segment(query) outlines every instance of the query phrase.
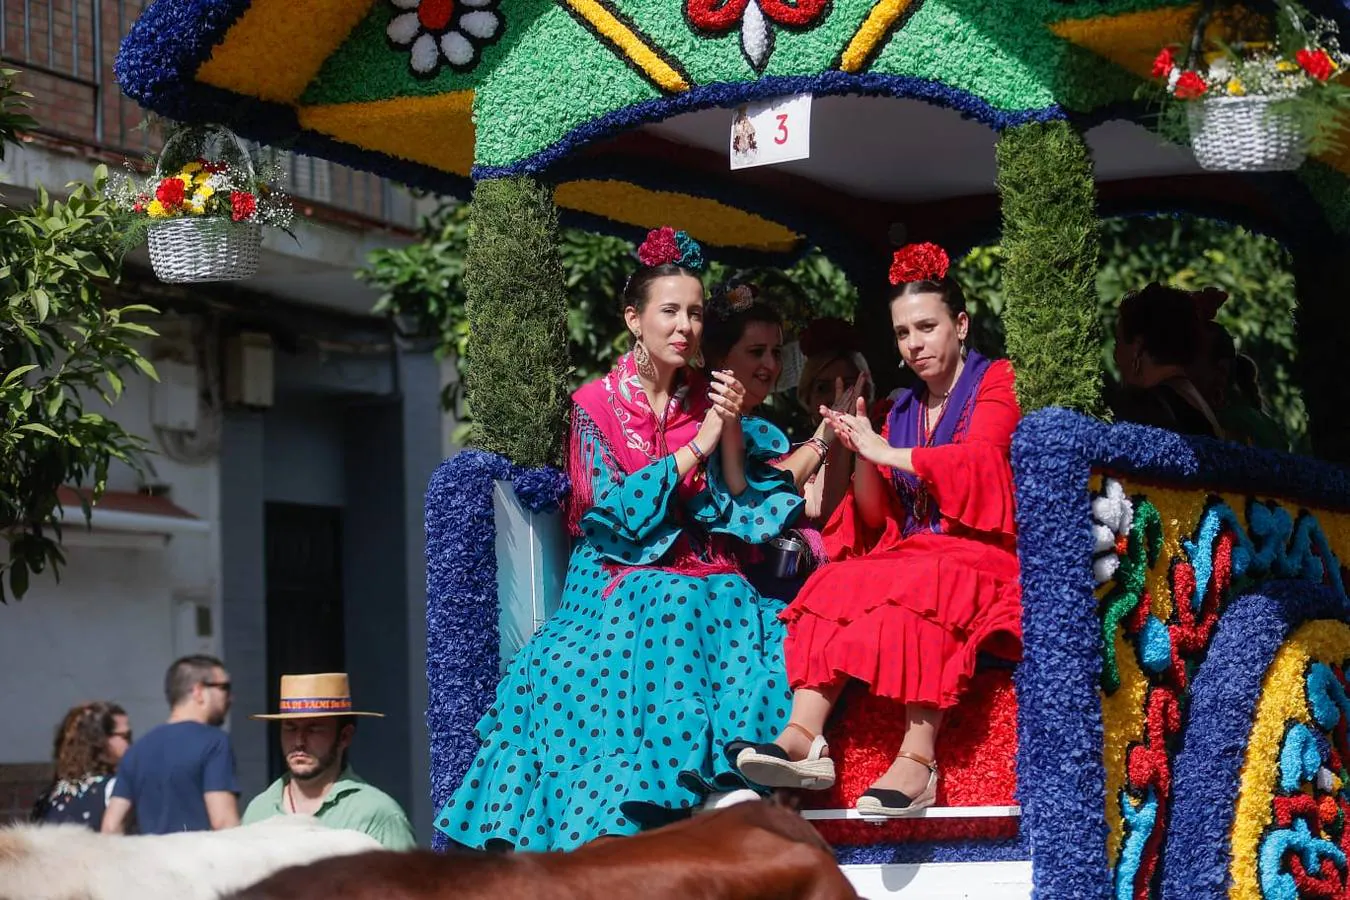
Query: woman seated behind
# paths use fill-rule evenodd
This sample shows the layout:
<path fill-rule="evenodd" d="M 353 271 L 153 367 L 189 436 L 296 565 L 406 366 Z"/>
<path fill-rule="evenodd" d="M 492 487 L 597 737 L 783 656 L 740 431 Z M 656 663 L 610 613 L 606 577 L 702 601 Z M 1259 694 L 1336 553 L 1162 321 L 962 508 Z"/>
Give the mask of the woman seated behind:
<path fill-rule="evenodd" d="M 970 324 L 960 286 L 947 274 L 948 258 L 940 248 L 925 243 L 898 250 L 891 271 L 891 315 L 898 349 L 921 383 L 898 396 L 880 436 L 873 430 L 860 398 L 854 415 L 822 411 L 857 458 L 853 487 L 823 533 L 831 562 L 814 574 L 782 616 L 788 624 L 787 669 L 794 695 L 790 722 L 774 742 L 740 750 L 736 765 L 749 780 L 768 786 L 825 789 L 834 782 L 834 767 L 821 734 L 829 714 L 848 680 L 862 681 L 871 692 L 903 702 L 908 726 L 898 755 L 883 777 L 857 801 L 857 808 L 867 814 L 905 816 L 934 804 L 938 774 L 933 752 L 943 713 L 959 701 L 982 649 L 1014 661 L 1020 657 L 1020 606 L 1009 450 L 1019 415 L 1010 364 L 987 359 L 964 345 Z"/>
<path fill-rule="evenodd" d="M 476 727 L 483 746 L 455 794 L 437 818 L 437 826 L 455 841 L 474 847 L 503 842 L 523 850 L 569 850 L 601 836 L 638 832 L 637 811 L 687 808 L 714 783 L 744 784 L 720 750 L 728 740 L 746 731 L 768 738 L 786 721 L 789 693 L 782 672 L 780 640 L 766 638 L 760 597 L 741 574 L 731 549 L 732 539 L 756 543 L 774 537 L 796 517 L 802 505 L 787 474 L 753 463 L 770 434 L 739 431 L 744 389 L 734 377 L 715 371 L 710 385 L 690 363 L 699 356 L 704 312 L 700 249 L 684 233 L 665 228 L 652 232 L 638 251 L 642 265 L 624 287 L 624 316 L 635 342 L 610 373 L 574 393 L 569 453 L 572 492 L 568 519 L 575 542 L 560 608 L 511 662 L 494 703 Z"/>
<path fill-rule="evenodd" d="M 1214 319 L 1218 310 L 1228 298 L 1227 292 L 1211 287 L 1192 294 L 1202 324 L 1199 352 L 1187 370 L 1187 375 L 1213 411 L 1225 439 L 1250 446 L 1289 451 L 1290 443 L 1288 437 L 1266 411 L 1260 385 L 1259 373 L 1252 358 L 1238 352 L 1232 335 Z"/>
<path fill-rule="evenodd" d="M 820 475 L 830 458 L 844 475 L 834 505 L 843 497 L 852 468 L 851 454 L 839 445 L 828 422 L 818 412 L 814 435 L 791 451 L 787 441 L 767 420 L 753 416 L 758 408 L 773 392 L 781 375 L 784 342 L 782 314 L 752 283 L 734 283 L 717 288 L 709 302 L 705 322 L 705 358 L 713 369 L 725 369 L 745 386 L 743 429 L 759 435 L 758 449 L 766 455 L 758 461 L 789 472 L 805 501 L 805 513 L 790 532 L 782 536 L 800 545 L 799 564 L 787 573 L 774 564 L 777 557 L 753 551 L 743 554 L 747 576 L 763 596 L 788 600 L 795 596 L 813 559 L 823 561 L 824 552 L 815 516 L 810 515 L 814 500 L 817 510 L 821 500 Z M 842 387 L 842 368 L 812 366 L 809 360 L 805 371 L 816 371 L 829 379 L 829 393 L 819 392 L 836 410 L 850 410 L 865 384 L 863 370 L 852 369 L 848 389 Z M 782 631 L 775 614 L 773 626 Z"/>
<path fill-rule="evenodd" d="M 1113 407 L 1118 420 L 1153 426 L 1191 435 L 1222 437 L 1223 432 L 1211 407 L 1188 376 L 1187 369 L 1200 353 L 1202 337 L 1201 319 L 1192 296 L 1187 292 L 1153 282 L 1143 289 L 1126 295 L 1120 303 L 1116 327 L 1115 360 L 1124 386 Z"/>
<path fill-rule="evenodd" d="M 827 521 L 838 506 L 851 482 L 853 471 L 853 455 L 834 439 L 834 433 L 820 411 L 824 406 L 852 413 L 859 392 L 871 400 L 871 372 L 860 350 L 856 329 L 840 318 L 822 318 L 810 322 L 800 337 L 800 346 L 805 359 L 797 389 L 797 398 L 817 426 L 812 439 L 827 451 L 820 469 L 809 477 L 804 488 L 806 521 L 818 526 Z M 874 422 L 882 422 L 891 400 L 883 398 L 881 402 L 872 405 L 870 413 Z"/>

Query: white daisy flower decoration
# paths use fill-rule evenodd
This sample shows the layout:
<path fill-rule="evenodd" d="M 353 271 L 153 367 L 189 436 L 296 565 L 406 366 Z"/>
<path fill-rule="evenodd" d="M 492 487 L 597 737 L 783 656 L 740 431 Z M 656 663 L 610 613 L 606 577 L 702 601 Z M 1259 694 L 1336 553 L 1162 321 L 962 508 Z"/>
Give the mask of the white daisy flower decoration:
<path fill-rule="evenodd" d="M 1133 505 L 1119 481 L 1107 477 L 1104 481 L 1102 492 L 1092 499 L 1092 508 L 1094 545 L 1093 574 L 1098 585 L 1103 584 L 1114 576 L 1119 567 L 1121 549 L 1133 523 Z"/>
<path fill-rule="evenodd" d="M 389 23 L 385 32 L 390 41 L 397 46 L 410 48 L 410 68 L 417 74 L 430 75 L 435 73 L 443 61 L 455 70 L 466 71 L 476 65 L 481 47 L 495 41 L 502 32 L 502 19 L 497 7 L 500 0 L 389 0 L 400 11 Z"/>

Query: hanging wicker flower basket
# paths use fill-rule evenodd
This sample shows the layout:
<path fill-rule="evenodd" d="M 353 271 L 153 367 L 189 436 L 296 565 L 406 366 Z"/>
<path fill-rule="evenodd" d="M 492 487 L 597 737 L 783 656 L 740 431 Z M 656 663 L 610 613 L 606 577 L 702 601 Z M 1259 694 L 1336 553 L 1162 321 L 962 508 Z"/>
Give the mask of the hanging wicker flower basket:
<path fill-rule="evenodd" d="M 162 281 L 174 283 L 241 280 L 258 271 L 263 225 L 288 229 L 295 212 L 287 196 L 278 188 L 282 175 L 275 162 L 265 162 L 260 175 L 247 148 L 231 130 L 217 125 L 183 127 L 166 140 L 150 177 L 143 182 L 133 177 L 117 181 L 110 192 L 115 205 L 128 217 L 128 240 L 144 234 L 154 272 Z"/>
<path fill-rule="evenodd" d="M 1280 98 L 1265 96 L 1213 96 L 1188 104 L 1187 119 L 1193 152 L 1201 167 L 1208 170 L 1252 172 L 1294 170 L 1300 167 L 1308 154 L 1309 138 L 1292 115 L 1271 109 Z"/>
<path fill-rule="evenodd" d="M 152 224 L 148 233 L 149 254 L 154 272 L 163 282 L 176 283 L 221 281 L 245 279 L 255 274 L 259 264 L 262 228 L 258 222 L 236 222 L 215 218 L 178 218 Z"/>

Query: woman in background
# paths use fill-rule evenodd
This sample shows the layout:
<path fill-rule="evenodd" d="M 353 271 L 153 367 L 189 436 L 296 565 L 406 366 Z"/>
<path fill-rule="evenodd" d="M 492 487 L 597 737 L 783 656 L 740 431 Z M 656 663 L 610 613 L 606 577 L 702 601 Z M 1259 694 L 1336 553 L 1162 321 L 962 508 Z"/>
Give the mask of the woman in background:
<path fill-rule="evenodd" d="M 133 740 L 127 712 L 114 703 L 99 701 L 74 707 L 68 711 L 57 730 L 54 743 L 55 774 L 53 784 L 38 798 L 30 818 L 36 822 L 81 824 L 97 832 L 100 828 L 118 765 Z"/>

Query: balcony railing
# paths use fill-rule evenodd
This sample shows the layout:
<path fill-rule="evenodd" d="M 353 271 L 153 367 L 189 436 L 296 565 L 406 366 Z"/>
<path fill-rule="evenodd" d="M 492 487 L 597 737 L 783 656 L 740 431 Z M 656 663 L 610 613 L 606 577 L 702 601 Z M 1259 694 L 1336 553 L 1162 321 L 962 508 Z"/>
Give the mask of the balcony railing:
<path fill-rule="evenodd" d="M 39 133 L 139 161 L 158 151 L 161 139 L 158 129 L 148 126 L 143 109 L 122 94 L 113 76 L 113 63 L 120 43 L 149 0 L 0 0 L 0 62 L 22 71 L 20 86 L 34 95 L 32 113 L 40 124 Z M 324 160 L 279 152 L 278 159 L 288 171 L 287 192 L 311 205 L 375 225 L 409 229 L 416 227 L 420 206 L 407 190 L 386 179 Z"/>

